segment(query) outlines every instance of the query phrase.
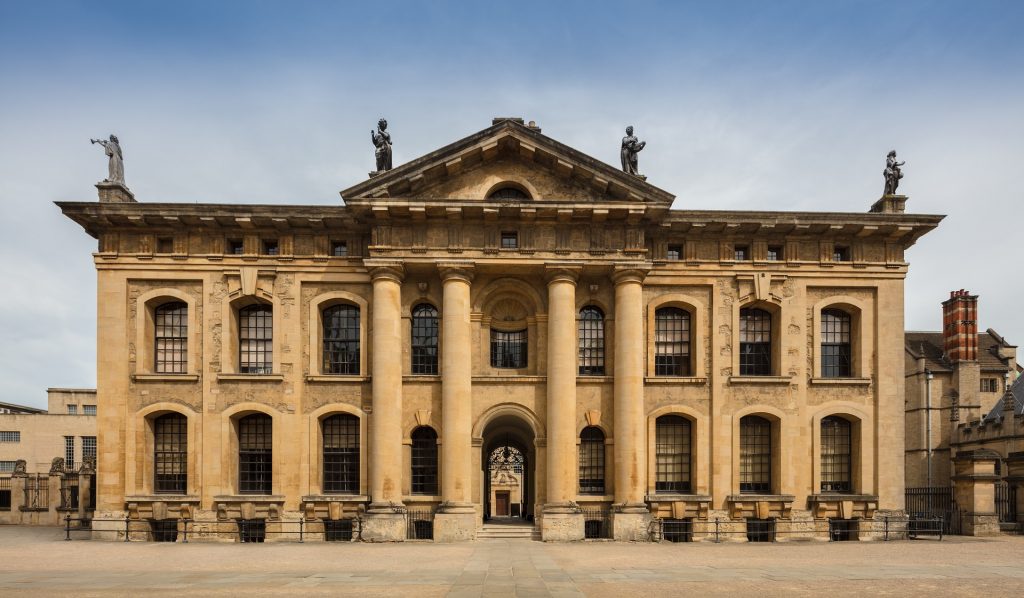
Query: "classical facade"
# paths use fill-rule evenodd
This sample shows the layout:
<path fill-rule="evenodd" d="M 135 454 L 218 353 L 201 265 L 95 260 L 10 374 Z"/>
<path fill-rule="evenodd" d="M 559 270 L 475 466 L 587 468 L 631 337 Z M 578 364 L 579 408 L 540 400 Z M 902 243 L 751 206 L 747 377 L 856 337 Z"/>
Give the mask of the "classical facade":
<path fill-rule="evenodd" d="M 604 511 L 616 539 L 647 540 L 655 519 L 691 524 L 694 538 L 713 519 L 740 540 L 749 523 L 797 532 L 831 520 L 859 520 L 865 539 L 883 515 L 904 508 L 904 251 L 942 218 L 904 213 L 905 196 L 885 196 L 864 213 L 799 213 L 672 210 L 673 195 L 549 138 L 520 119 L 496 119 L 491 127 L 344 190 L 340 206 L 164 204 L 137 202 L 120 185 L 100 183 L 101 202 L 61 202 L 62 211 L 97 239 L 98 304 L 99 490 L 95 535 L 116 538 L 128 526 L 134 534 L 188 518 L 194 538 L 234 538 L 237 529 L 255 522 L 270 537 L 301 520 L 307 533 L 326 532 L 355 519 L 364 541 L 403 540 L 407 535 L 407 511 L 431 509 L 435 541 L 471 540 L 492 509 L 495 455 L 520 454 L 520 517 L 538 526 L 545 541 L 583 539 L 585 512 Z"/>

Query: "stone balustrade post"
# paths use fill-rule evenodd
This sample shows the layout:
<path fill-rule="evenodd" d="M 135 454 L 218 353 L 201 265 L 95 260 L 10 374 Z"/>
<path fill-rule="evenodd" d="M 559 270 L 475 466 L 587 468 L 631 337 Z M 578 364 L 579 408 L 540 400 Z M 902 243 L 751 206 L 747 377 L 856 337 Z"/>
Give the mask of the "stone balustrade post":
<path fill-rule="evenodd" d="M 990 536 L 999 534 L 999 526 L 995 503 L 995 484 L 1000 478 L 995 472 L 996 461 L 1000 458 L 997 452 L 987 449 L 959 451 L 953 459 L 954 471 L 953 479 L 955 499 L 960 510 L 962 519 L 961 534 L 973 536 Z"/>

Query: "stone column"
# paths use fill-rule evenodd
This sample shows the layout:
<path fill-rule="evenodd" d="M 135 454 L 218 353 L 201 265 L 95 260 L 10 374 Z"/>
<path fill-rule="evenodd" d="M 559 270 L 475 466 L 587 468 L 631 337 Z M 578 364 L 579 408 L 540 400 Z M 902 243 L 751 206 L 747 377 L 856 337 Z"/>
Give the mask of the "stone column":
<path fill-rule="evenodd" d="M 578 477 L 576 431 L 576 387 L 577 359 L 575 290 L 579 267 L 548 267 L 547 388 L 547 446 L 546 497 L 541 524 L 541 532 L 543 541 L 571 541 L 584 539 L 584 523 L 582 514 L 575 504 Z"/>
<path fill-rule="evenodd" d="M 649 267 L 642 264 L 624 264 L 616 267 L 613 278 L 615 284 L 614 383 L 614 424 L 615 512 L 613 518 L 613 535 L 616 540 L 645 541 L 649 539 L 647 530 L 650 520 L 649 511 L 645 503 L 646 479 L 646 449 L 644 387 L 645 326 L 642 284 Z"/>
<path fill-rule="evenodd" d="M 405 520 L 399 509 L 402 505 L 402 430 L 402 374 L 401 361 L 398 357 L 402 352 L 401 283 L 405 272 L 400 262 L 385 260 L 366 260 L 373 283 L 371 362 L 372 370 L 372 412 L 370 416 L 370 447 L 369 476 L 371 501 L 362 530 L 362 539 L 366 541 L 400 541 L 405 539 Z"/>
<path fill-rule="evenodd" d="M 1005 460 L 1007 468 L 1006 480 L 1010 486 L 1016 488 L 1016 512 L 1017 516 L 1018 530 L 1024 530 L 1024 451 L 1009 453 Z"/>
<path fill-rule="evenodd" d="M 995 482 L 1000 478 L 995 473 L 995 463 L 1000 458 L 997 452 L 987 449 L 978 449 L 967 451 L 959 451 L 953 459 L 954 471 L 953 479 L 955 499 L 961 511 L 962 523 L 961 535 L 986 536 L 998 535 L 1000 531 L 995 505 Z"/>
<path fill-rule="evenodd" d="M 452 262 L 438 264 L 443 285 L 441 368 L 442 393 L 441 470 L 442 504 L 435 518 L 434 538 L 438 543 L 474 539 L 477 526 L 477 514 L 472 502 L 471 434 L 472 420 L 472 343 L 470 286 L 473 278 L 473 262 Z"/>

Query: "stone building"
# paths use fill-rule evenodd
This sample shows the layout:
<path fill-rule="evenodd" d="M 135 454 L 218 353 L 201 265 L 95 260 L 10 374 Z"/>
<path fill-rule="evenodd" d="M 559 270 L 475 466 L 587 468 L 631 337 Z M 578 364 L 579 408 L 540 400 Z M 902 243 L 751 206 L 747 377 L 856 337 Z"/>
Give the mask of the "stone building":
<path fill-rule="evenodd" d="M 473 539 L 489 509 L 492 455 L 510 448 L 522 454 L 522 517 L 537 524 L 545 541 L 584 538 L 584 512 L 606 511 L 616 539 L 647 540 L 655 520 L 683 520 L 699 538 L 700 524 L 718 518 L 741 540 L 747 525 L 808 532 L 831 519 L 869 521 L 904 508 L 904 252 L 943 217 L 904 214 L 905 196 L 886 196 L 864 213 L 673 210 L 673 195 L 545 136 L 533 123 L 501 118 L 490 127 L 344 190 L 342 206 L 136 203 L 122 186 L 99 184 L 101 202 L 60 202 L 61 210 L 98 241 L 99 504 L 94 529 L 98 537 L 117 538 L 126 516 L 137 533 L 192 518 L 191 538 L 234 538 L 239 526 L 254 523 L 270 539 L 302 519 L 309 534 L 358 518 L 364 541 L 403 540 L 407 533 L 404 510 L 433 508 L 433 537 L 439 542 Z"/>

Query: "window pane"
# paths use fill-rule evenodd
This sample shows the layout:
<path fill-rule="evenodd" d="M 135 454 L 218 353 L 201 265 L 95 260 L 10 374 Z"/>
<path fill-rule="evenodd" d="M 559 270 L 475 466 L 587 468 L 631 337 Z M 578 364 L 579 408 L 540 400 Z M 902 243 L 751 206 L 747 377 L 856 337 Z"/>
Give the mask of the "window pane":
<path fill-rule="evenodd" d="M 675 493 L 687 493 L 691 491 L 691 426 L 689 420 L 681 416 L 667 415 L 656 419 L 656 492 Z"/>
<path fill-rule="evenodd" d="M 583 307 L 580 312 L 578 322 L 578 361 L 579 375 L 605 375 L 605 367 L 604 314 L 599 308 L 593 306 Z"/>
<path fill-rule="evenodd" d="M 491 329 L 491 363 L 493 367 L 500 368 L 521 369 L 527 367 L 527 330 L 511 331 L 500 331 Z"/>
<path fill-rule="evenodd" d="M 187 305 L 182 302 L 165 303 L 157 307 L 154 312 L 154 341 L 155 357 L 154 368 L 156 373 L 187 373 Z"/>
<path fill-rule="evenodd" d="M 821 492 L 852 492 L 852 486 L 851 465 L 852 461 L 851 448 L 851 425 L 849 421 L 840 417 L 831 416 L 822 419 L 821 426 Z"/>
<path fill-rule="evenodd" d="M 272 373 L 272 346 L 273 322 L 272 309 L 269 305 L 258 304 L 245 307 L 239 310 L 239 323 L 240 329 L 239 338 L 240 360 L 239 369 L 240 373 L 265 374 Z"/>
<path fill-rule="evenodd" d="M 169 414 L 158 417 L 154 422 L 154 488 L 157 493 L 185 494 L 187 483 L 187 420 L 182 414 Z"/>
<path fill-rule="evenodd" d="M 657 310 L 655 317 L 655 376 L 691 376 L 690 365 L 690 313 L 680 308 L 669 307 Z"/>
<path fill-rule="evenodd" d="M 822 311 L 821 322 L 821 339 L 822 377 L 852 377 L 851 319 L 850 315 L 843 311 L 831 309 Z"/>
<path fill-rule="evenodd" d="M 771 443 L 771 423 L 763 418 L 755 416 L 745 416 L 740 423 L 740 489 L 741 493 L 771 493 L 771 462 L 772 458 Z"/>
<path fill-rule="evenodd" d="M 272 494 L 272 420 L 269 416 L 260 414 L 243 417 L 238 423 L 239 445 L 239 493 L 266 494 Z"/>
<path fill-rule="evenodd" d="M 419 427 L 412 434 L 412 490 L 414 494 L 437 495 L 438 470 L 438 456 L 437 433 L 430 427 Z"/>
<path fill-rule="evenodd" d="M 325 308 L 322 313 L 323 331 L 323 373 L 330 374 L 360 375 L 360 311 L 358 307 L 345 304 L 341 304 Z"/>
<path fill-rule="evenodd" d="M 357 494 L 359 490 L 360 474 L 360 442 L 359 419 L 353 415 L 342 414 L 328 417 L 322 422 L 323 454 L 323 492 L 331 493 Z"/>
<path fill-rule="evenodd" d="M 763 310 L 754 308 L 741 309 L 740 316 L 740 376 L 772 375 L 771 357 L 771 329 L 772 323 L 771 314 Z"/>
<path fill-rule="evenodd" d="M 591 426 L 584 429 L 581 434 L 579 449 L 579 493 L 602 495 L 605 491 L 605 440 L 603 432 L 599 428 Z"/>
<path fill-rule="evenodd" d="M 414 309 L 412 315 L 412 374 L 434 375 L 438 374 L 438 312 L 434 306 L 426 304 L 421 304 Z"/>

